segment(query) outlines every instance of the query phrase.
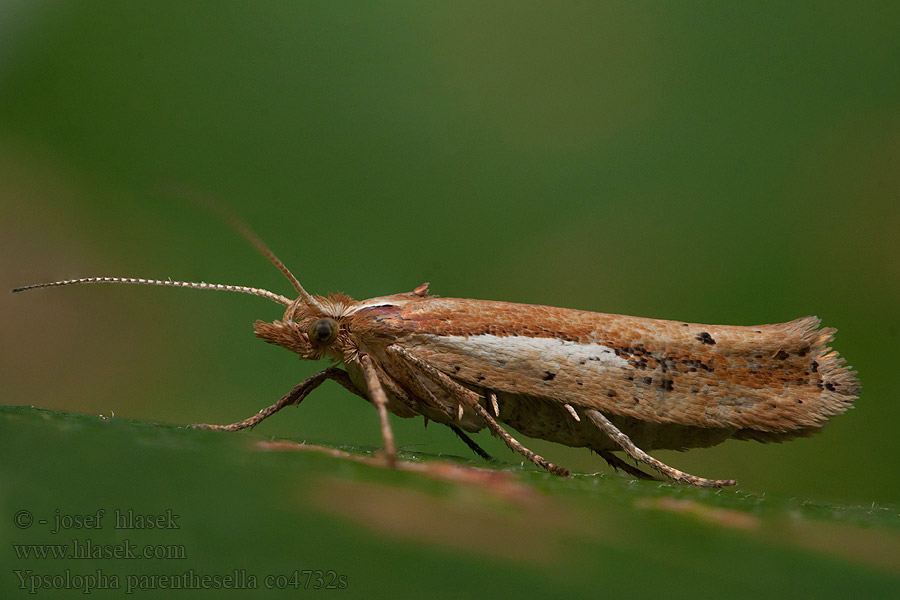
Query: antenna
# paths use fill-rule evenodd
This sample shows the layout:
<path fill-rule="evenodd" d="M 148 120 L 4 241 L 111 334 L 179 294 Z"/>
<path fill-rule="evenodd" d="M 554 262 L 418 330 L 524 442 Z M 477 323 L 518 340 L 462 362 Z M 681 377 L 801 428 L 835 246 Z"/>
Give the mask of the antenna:
<path fill-rule="evenodd" d="M 114 277 L 89 277 L 84 278 L 29 285 L 12 289 L 13 293 L 39 288 L 92 283 L 119 283 L 176 287 L 245 293 L 266 298 L 284 306 L 290 306 L 293 301 L 283 296 L 263 289 L 243 286 L 189 282 L 136 278 Z"/>
<path fill-rule="evenodd" d="M 243 237 L 259 252 L 264 256 L 282 272 L 305 302 L 323 312 L 322 306 L 303 287 L 299 281 L 287 267 L 249 226 L 228 208 L 206 194 L 177 185 L 168 187 L 169 191 L 186 198 L 214 213 L 233 229 Z"/>
<path fill-rule="evenodd" d="M 221 284 L 213 284 L 167 280 L 119 277 L 89 277 L 84 278 L 37 284 L 13 288 L 13 293 L 39 288 L 91 283 L 118 283 L 135 284 L 239 292 L 263 297 L 287 307 L 292 307 L 291 318 L 297 303 L 281 295 L 259 288 Z M 174 191 L 215 213 L 243 237 L 283 273 L 298 293 L 302 300 L 320 311 L 324 312 L 319 302 L 303 288 L 299 281 L 286 266 L 266 245 L 254 231 L 227 208 L 210 198 L 181 188 Z"/>

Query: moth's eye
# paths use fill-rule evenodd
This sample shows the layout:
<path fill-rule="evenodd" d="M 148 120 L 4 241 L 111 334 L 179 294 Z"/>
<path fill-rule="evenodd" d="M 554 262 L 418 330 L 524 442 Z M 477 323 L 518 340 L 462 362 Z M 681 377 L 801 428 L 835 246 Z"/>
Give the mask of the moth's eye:
<path fill-rule="evenodd" d="M 326 345 L 332 342 L 337 337 L 338 329 L 338 324 L 334 319 L 328 318 L 322 318 L 313 322 L 309 327 L 307 331 L 310 341 L 317 345 Z"/>

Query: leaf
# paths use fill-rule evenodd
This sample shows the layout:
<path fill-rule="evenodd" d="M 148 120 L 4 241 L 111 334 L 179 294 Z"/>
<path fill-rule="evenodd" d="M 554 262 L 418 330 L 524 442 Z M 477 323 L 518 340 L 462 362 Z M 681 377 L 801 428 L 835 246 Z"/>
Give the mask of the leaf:
<path fill-rule="evenodd" d="M 20 407 L 1 407 L 0 426 L 3 537 L 18 546 L 7 550 L 8 567 L 1 574 L 4 589 L 71 584 L 79 574 L 82 588 L 100 573 L 113 592 L 172 588 L 170 595 L 197 598 L 195 588 L 242 585 L 247 595 L 266 593 L 268 585 L 294 595 L 317 585 L 346 585 L 340 596 L 445 597 L 486 596 L 500 590 L 514 598 L 558 596 L 705 597 L 727 591 L 728 597 L 757 597 L 775 592 L 796 597 L 888 597 L 900 588 L 900 518 L 897 507 L 851 507 L 751 494 L 738 490 L 701 490 L 669 483 L 632 481 L 619 475 L 577 475 L 564 479 L 526 467 L 404 452 L 398 470 L 387 469 L 374 450 L 306 445 L 293 441 L 264 440 L 256 434 L 201 431 L 177 426 Z M 20 557 L 29 545 L 54 544 L 67 549 L 114 548 L 128 543 L 136 549 L 185 557 L 125 560 L 112 558 L 42 559 Z M 120 529 L 129 514 L 164 528 Z M 25 510 L 35 519 L 29 528 L 17 528 L 12 518 Z"/>

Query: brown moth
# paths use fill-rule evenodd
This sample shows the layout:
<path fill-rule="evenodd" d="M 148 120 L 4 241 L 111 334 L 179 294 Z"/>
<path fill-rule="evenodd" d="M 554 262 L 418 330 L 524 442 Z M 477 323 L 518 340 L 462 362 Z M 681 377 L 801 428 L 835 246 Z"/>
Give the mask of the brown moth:
<path fill-rule="evenodd" d="M 282 320 L 255 322 L 255 336 L 297 353 L 304 360 L 328 359 L 345 367 L 330 366 L 297 385 L 277 402 L 246 420 L 228 425 L 198 425 L 194 427 L 234 431 L 252 427 L 286 406 L 297 404 L 329 378 L 376 406 L 387 460 L 393 466 L 396 450 L 388 413 L 407 418 L 418 416 L 449 426 L 475 453 L 490 458 L 467 434 L 486 429 L 533 463 L 562 476 L 570 473 L 526 448 L 506 431 L 504 424 L 527 436 L 595 451 L 611 465 L 639 478 L 651 477 L 611 453 L 619 450 L 674 480 L 707 488 L 734 485 L 736 481 L 700 478 L 673 468 L 646 454 L 648 450 L 709 447 L 730 439 L 782 441 L 817 432 L 831 417 L 850 408 L 860 389 L 855 374 L 829 346 L 835 332 L 811 315 L 785 323 L 753 326 L 707 325 L 495 301 L 443 298 L 429 294 L 427 282 L 409 292 L 357 301 L 342 294 L 312 296 L 249 228 L 231 223 L 285 274 L 299 295 L 295 300 L 263 289 L 242 286 L 116 277 L 92 277 L 19 287 L 14 292 L 37 288 L 99 282 L 127 283 L 242 292 L 264 297 L 286 307 Z"/>

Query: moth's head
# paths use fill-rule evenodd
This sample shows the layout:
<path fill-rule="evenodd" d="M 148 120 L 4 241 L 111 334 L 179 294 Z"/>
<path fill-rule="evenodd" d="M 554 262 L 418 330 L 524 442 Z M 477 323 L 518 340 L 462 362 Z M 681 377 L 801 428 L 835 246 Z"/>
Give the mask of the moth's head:
<path fill-rule="evenodd" d="M 314 296 L 313 302 L 309 302 L 300 297 L 288 306 L 282 319 L 273 322 L 257 321 L 254 326 L 256 336 L 268 342 L 285 348 L 300 355 L 301 359 L 318 360 L 327 355 L 339 361 L 352 350 L 353 342 L 347 330 L 346 317 L 350 315 L 357 302 L 351 298 L 342 294 L 333 294 L 328 297 Z"/>
<path fill-rule="evenodd" d="M 270 343 L 283 347 L 296 353 L 304 360 L 318 360 L 326 356 L 338 362 L 346 362 L 356 356 L 359 350 L 357 341 L 361 333 L 369 329 L 366 325 L 373 318 L 401 309 L 411 303 L 422 301 L 429 297 L 428 284 L 424 283 L 410 292 L 357 301 L 343 294 L 332 294 L 327 297 L 318 296 L 300 297 L 288 305 L 282 319 L 273 322 L 257 321 L 254 326 L 256 336 Z M 357 336 L 351 332 L 352 326 Z"/>

